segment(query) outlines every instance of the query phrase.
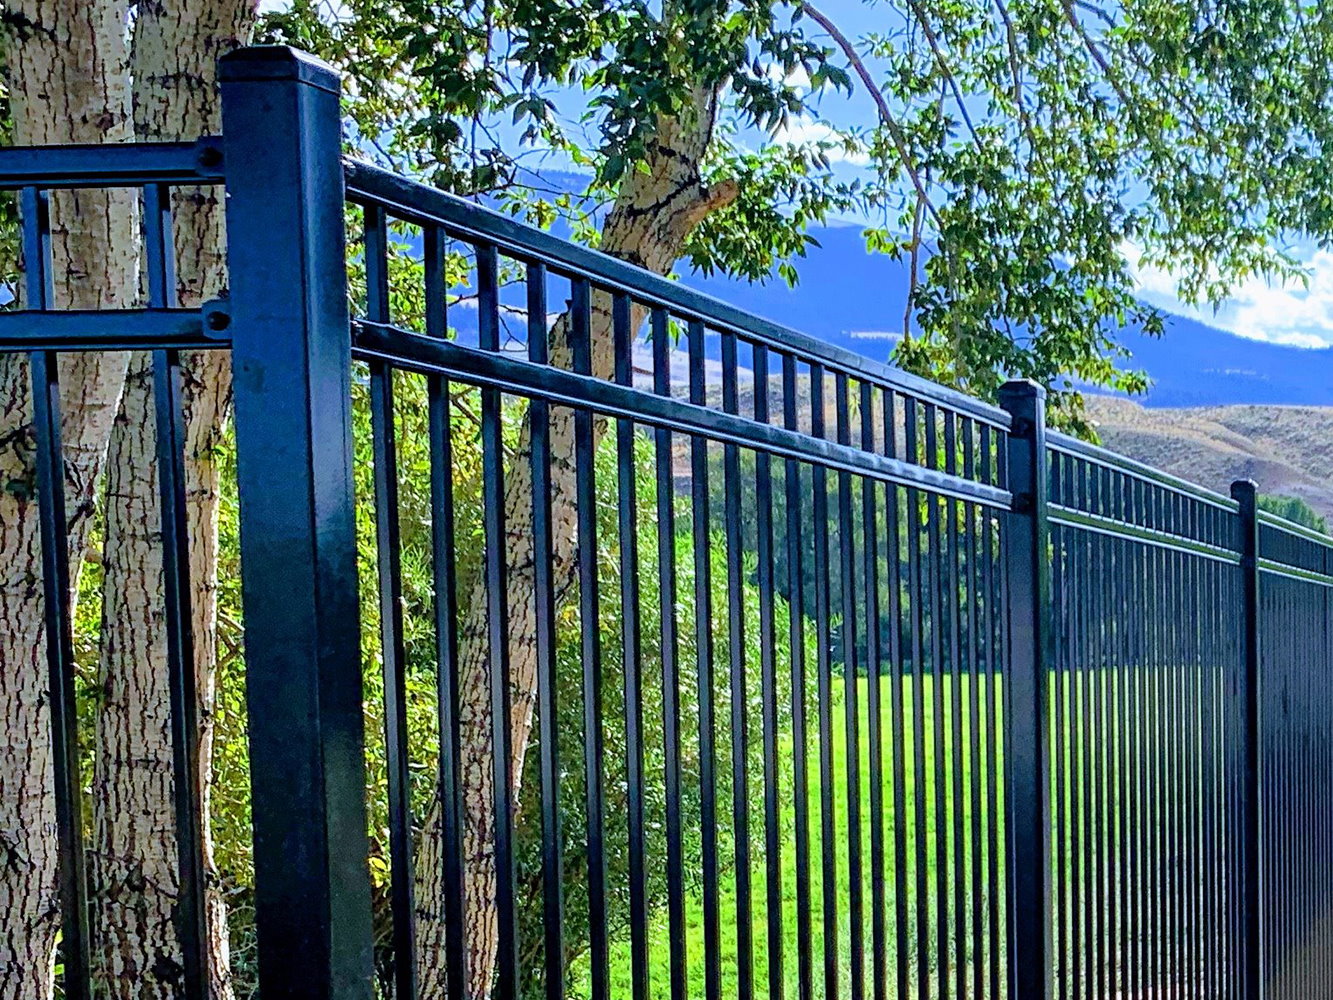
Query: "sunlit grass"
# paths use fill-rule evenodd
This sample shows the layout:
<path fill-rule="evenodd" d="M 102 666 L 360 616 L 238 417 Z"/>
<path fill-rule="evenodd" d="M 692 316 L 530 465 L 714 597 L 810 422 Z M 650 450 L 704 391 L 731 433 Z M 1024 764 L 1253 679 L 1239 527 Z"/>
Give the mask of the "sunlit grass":
<path fill-rule="evenodd" d="M 937 985 L 942 966 L 937 938 L 940 885 L 945 890 L 944 913 L 949 935 L 945 968 L 952 982 L 959 976 L 960 922 L 962 975 L 970 984 L 978 958 L 985 968 L 992 939 L 988 915 L 991 894 L 1003 895 L 1003 816 L 988 790 L 987 681 L 945 677 L 937 696 L 932 676 L 922 678 L 921 730 L 915 726 L 914 680 L 880 679 L 884 856 L 880 902 L 884 918 L 887 994 L 895 996 L 898 962 L 903 961 L 914 989 L 919 976 L 917 905 L 926 907 L 925 975 Z M 850 830 L 845 691 L 841 678 L 834 678 L 830 734 L 833 780 L 826 797 L 819 784 L 820 742 L 817 712 L 809 712 L 807 744 L 810 871 L 811 976 L 817 996 L 824 992 L 824 955 L 832 937 L 841 994 L 849 995 L 852 960 Z M 783 995 L 797 997 L 799 969 L 793 738 L 786 732 L 780 743 L 779 856 Z M 857 691 L 862 917 L 859 930 L 864 946 L 864 975 L 868 993 L 872 975 L 872 908 L 875 904 L 871 847 L 870 680 L 860 678 Z M 750 817 L 752 970 L 755 995 L 768 994 L 769 948 L 766 839 L 761 809 Z M 723 869 L 719 889 L 721 994 L 736 996 L 740 973 L 737 940 L 740 912 L 730 843 L 718 846 Z M 688 995 L 703 996 L 705 987 L 704 900 L 698 859 L 687 859 L 684 946 Z M 668 917 L 665 910 L 655 915 L 648 928 L 649 996 L 669 997 L 671 959 Z M 616 997 L 632 996 L 632 961 L 627 933 L 611 943 L 609 992 Z M 832 911 L 824 910 L 823 802 L 831 809 L 833 836 L 829 843 L 834 872 Z M 903 725 L 899 756 L 893 757 L 893 684 L 900 683 Z M 902 892 L 907 905 L 906 938 L 898 939 L 895 894 Z M 982 892 L 980 914 L 972 913 L 973 870 L 979 864 Z M 575 971 L 573 995 L 588 994 L 586 960 Z M 998 732 L 994 739 L 997 795 L 1003 763 Z M 982 953 L 973 953 L 974 919 L 981 919 Z M 971 755 L 974 692 L 979 756 Z M 894 774 L 902 767 L 903 800 L 895 803 Z M 996 845 L 997 884 L 990 883 L 990 845 Z M 996 683 L 991 721 L 998 726 L 1001 693 Z M 963 909 L 956 909 L 955 885 L 962 877 Z M 894 836 L 898 809 L 902 812 L 904 837 Z M 981 838 L 973 843 L 974 801 Z M 907 880 L 898 886 L 895 874 L 900 861 Z M 749 731 L 751 741 L 763 738 L 757 723 Z M 918 795 L 925 825 L 917 827 Z M 956 841 L 955 820 L 961 823 L 962 839 Z M 937 792 L 943 796 L 943 813 L 937 811 Z M 924 869 L 919 865 L 918 843 L 924 851 Z M 997 927 L 995 940 L 1003 941 L 1003 927 Z"/>

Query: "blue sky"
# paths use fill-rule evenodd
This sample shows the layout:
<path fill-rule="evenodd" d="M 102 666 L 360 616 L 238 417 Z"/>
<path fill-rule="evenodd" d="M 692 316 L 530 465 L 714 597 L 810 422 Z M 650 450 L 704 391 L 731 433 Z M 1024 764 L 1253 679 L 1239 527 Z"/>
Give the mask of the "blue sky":
<path fill-rule="evenodd" d="M 1209 308 L 1198 309 L 1184 304 L 1176 297 L 1171 276 L 1157 269 L 1139 268 L 1136 272 L 1140 294 L 1143 299 L 1168 311 L 1189 316 L 1244 337 L 1296 347 L 1315 348 L 1333 345 L 1333 253 L 1299 244 L 1290 249 L 1306 269 L 1307 282 L 1275 285 L 1262 278 L 1253 278 L 1239 285 L 1216 312 Z"/>
<path fill-rule="evenodd" d="M 1138 266 L 1133 246 L 1124 249 L 1134 268 L 1141 298 L 1171 313 L 1190 316 L 1208 324 L 1251 339 L 1307 348 L 1333 346 L 1333 253 L 1300 243 L 1287 248 L 1306 269 L 1308 281 L 1276 286 L 1263 278 L 1252 278 L 1235 288 L 1231 297 L 1214 310 L 1211 306 L 1196 308 L 1179 301 L 1171 275 L 1155 268 Z M 892 30 L 900 17 L 885 5 L 852 0 L 821 0 L 819 6 L 851 37 L 874 31 L 885 33 Z M 871 102 L 863 93 L 854 93 L 850 98 L 839 95 L 826 97 L 821 110 L 828 119 L 847 125 L 874 123 L 874 110 Z M 811 119 L 795 119 L 785 128 L 781 138 L 816 139 L 828 130 Z M 281 9 L 289 0 L 261 0 L 261 9 Z M 839 172 L 856 173 L 860 164 L 844 160 L 837 168 Z M 568 164 L 546 161 L 547 168 L 564 168 Z M 571 102 L 571 107 L 582 107 L 582 95 Z M 501 134 L 510 133 L 517 142 L 517 133 L 501 128 Z M 756 134 L 756 143 L 765 138 Z M 529 165 L 541 169 L 535 161 Z"/>

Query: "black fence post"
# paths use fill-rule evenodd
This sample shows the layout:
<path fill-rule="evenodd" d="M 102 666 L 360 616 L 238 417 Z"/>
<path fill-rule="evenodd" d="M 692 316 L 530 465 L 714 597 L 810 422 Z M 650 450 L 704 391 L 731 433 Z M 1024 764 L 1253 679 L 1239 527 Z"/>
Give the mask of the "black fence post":
<path fill-rule="evenodd" d="M 330 1000 L 370 1000 L 372 971 L 357 575 L 353 505 L 349 335 L 338 75 L 320 61 L 284 47 L 257 47 L 234 52 L 221 62 L 232 332 L 260 987 L 264 997 Z"/>
<path fill-rule="evenodd" d="M 1000 390 L 999 401 L 1012 420 L 1007 442 L 1008 487 L 1013 497 L 1012 509 L 1006 518 L 1003 557 L 1008 597 L 1009 653 L 1005 676 L 1008 926 L 1008 996 L 1013 1000 L 1047 1000 L 1053 995 L 1051 894 L 1050 765 L 1047 688 L 1051 657 L 1051 599 L 1044 389 L 1033 381 L 1009 381 Z"/>
<path fill-rule="evenodd" d="M 1231 496 L 1239 504 L 1239 517 L 1242 587 L 1241 622 L 1243 630 L 1243 731 L 1245 743 L 1243 812 L 1244 888 L 1243 906 L 1245 999 L 1262 1000 L 1262 923 L 1261 919 L 1262 837 L 1260 818 L 1260 746 L 1261 728 L 1260 705 L 1259 589 L 1260 585 L 1258 498 L 1256 482 L 1249 480 L 1239 480 L 1232 483 Z"/>

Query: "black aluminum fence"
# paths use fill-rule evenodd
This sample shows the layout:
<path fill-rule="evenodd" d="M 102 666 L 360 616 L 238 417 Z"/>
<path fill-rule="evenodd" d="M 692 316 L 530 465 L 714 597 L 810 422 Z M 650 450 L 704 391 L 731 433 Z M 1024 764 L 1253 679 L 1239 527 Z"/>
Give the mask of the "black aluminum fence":
<path fill-rule="evenodd" d="M 1263 978 L 1274 996 L 1318 996 L 1327 991 L 1333 974 L 1333 927 L 1329 927 L 1333 891 L 1329 860 L 1333 855 L 1333 795 L 1328 766 L 1333 749 L 1333 729 L 1329 706 L 1329 632 L 1333 577 L 1333 552 L 1324 538 L 1265 514 L 1258 520 L 1258 552 L 1262 577 L 1259 598 L 1260 689 L 1258 693 L 1259 734 L 1254 746 L 1259 786 L 1257 822 L 1262 845 L 1259 879 Z"/>
<path fill-rule="evenodd" d="M 1172 995 L 1207 997 L 1243 996 L 1245 908 L 1241 905 L 1246 841 L 1242 831 L 1245 749 L 1242 573 L 1236 503 L 1059 437 L 1052 442 L 1050 476 L 1055 664 L 1049 676 L 1056 971 L 1059 997 Z"/>
<path fill-rule="evenodd" d="M 185 996 L 205 996 L 204 883 L 179 400 L 180 350 L 230 350 L 234 372 L 259 991 L 273 997 L 439 996 L 1077 998 L 1313 996 L 1330 979 L 1330 717 L 1323 694 L 1332 570 L 1329 539 L 1259 513 L 1250 483 L 1228 499 L 1044 429 L 1041 390 L 1014 382 L 997 408 L 845 352 L 441 192 L 340 156 L 337 78 L 289 50 L 254 49 L 223 62 L 224 138 L 196 144 L 0 151 L 0 188 L 20 192 L 26 277 L 21 309 L 0 314 L 0 350 L 27 355 L 33 388 L 60 866 L 63 995 L 91 996 L 87 885 L 61 450 L 60 357 L 77 351 L 153 350 L 180 868 L 178 919 Z M 117 186 L 142 191 L 148 299 L 140 311 L 71 314 L 50 298 L 48 202 L 64 189 Z M 197 311 L 171 301 L 171 188 L 225 183 L 231 296 Z M 368 815 L 385 830 L 372 887 Z"/>

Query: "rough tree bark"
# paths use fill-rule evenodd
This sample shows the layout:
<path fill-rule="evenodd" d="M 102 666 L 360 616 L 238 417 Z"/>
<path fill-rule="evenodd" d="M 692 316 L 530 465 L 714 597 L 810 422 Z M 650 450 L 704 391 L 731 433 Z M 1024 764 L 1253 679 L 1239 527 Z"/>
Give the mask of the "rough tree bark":
<path fill-rule="evenodd" d="M 26 360 L 12 354 L 0 358 L 0 1000 L 28 1000 L 50 996 L 58 916 L 56 847 L 47 679 L 30 389 Z M 6 4 L 3 21 L 16 144 L 123 142 L 131 138 L 126 0 L 21 0 Z M 51 198 L 52 251 L 56 306 L 81 308 L 119 308 L 131 305 L 136 291 L 135 202 L 128 192 L 59 193 Z M 93 495 L 122 384 L 126 357 L 118 353 L 66 356 L 61 363 L 63 436 L 72 574 L 77 578 L 93 509 Z"/>
<path fill-rule="evenodd" d="M 689 234 L 708 214 L 728 204 L 737 194 L 731 183 L 708 188 L 700 173 L 716 118 L 717 92 L 700 87 L 678 117 L 661 119 L 646 158 L 649 171 L 628 173 L 603 227 L 601 249 L 657 273 L 667 273 L 680 257 Z M 473 997 L 489 995 L 497 944 L 493 826 L 486 594 L 484 579 L 473 584 L 459 637 L 461 770 L 464 805 L 464 848 L 467 978 Z M 505 525 L 508 589 L 512 762 L 515 802 L 532 724 L 536 692 L 535 610 L 532 552 L 532 493 L 529 428 L 525 419 L 519 448 L 506 469 Z M 422 1000 L 442 1000 L 445 990 L 441 811 L 437 797 L 423 831 L 417 857 L 416 894 L 419 939 L 417 961 Z M 556 581 L 572 581 L 577 554 L 573 418 L 570 410 L 555 407 L 551 420 L 553 570 Z M 591 327 L 593 375 L 609 380 L 614 360 L 609 307 L 595 295 Z M 552 365 L 570 367 L 570 348 L 563 320 L 555 325 L 549 347 Z M 633 320 L 636 329 L 644 314 L 636 310 Z"/>
<path fill-rule="evenodd" d="M 168 1000 L 179 995 L 183 960 L 174 918 L 179 889 L 166 646 L 151 355 L 133 355 L 107 457 L 100 712 L 96 732 L 92 869 L 94 889 L 95 967 L 100 997 Z M 214 71 L 219 57 L 248 40 L 255 19 L 255 0 L 213 0 L 193 5 L 140 1 L 135 20 L 132 56 L 134 127 L 140 141 L 191 139 L 221 129 Z M 213 871 L 208 818 L 216 657 L 216 582 L 219 491 L 216 451 L 230 409 L 231 381 L 226 351 L 187 353 L 182 358 L 187 513 L 196 682 L 200 723 L 199 764 L 206 868 Z M 173 200 L 177 293 L 181 306 L 197 306 L 225 288 L 224 221 L 220 188 L 203 187 L 176 191 Z M 225 907 L 217 891 L 208 892 L 209 980 L 212 997 L 222 1000 L 232 997 Z"/>

